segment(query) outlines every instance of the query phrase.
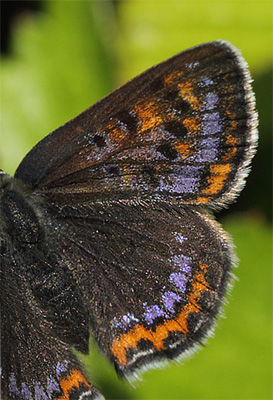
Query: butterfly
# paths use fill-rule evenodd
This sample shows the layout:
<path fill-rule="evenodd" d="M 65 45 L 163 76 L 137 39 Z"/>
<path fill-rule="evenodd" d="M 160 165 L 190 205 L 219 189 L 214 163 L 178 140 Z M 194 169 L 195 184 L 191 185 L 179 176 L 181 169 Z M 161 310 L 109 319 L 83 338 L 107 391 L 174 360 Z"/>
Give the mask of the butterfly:
<path fill-rule="evenodd" d="M 230 237 L 214 219 L 213 211 L 231 203 L 243 188 L 257 144 L 257 117 L 250 75 L 245 62 L 237 49 L 227 41 L 215 41 L 189 49 L 147 70 L 41 140 L 25 157 L 12 177 L 1 171 L 0 177 L 1 233 L 1 370 L 3 399 L 34 400 L 89 400 L 104 398 L 89 381 L 71 349 L 88 354 L 89 329 L 104 354 L 114 365 L 120 377 L 130 378 L 169 359 L 181 358 L 203 343 L 212 330 L 228 289 L 235 260 Z"/>

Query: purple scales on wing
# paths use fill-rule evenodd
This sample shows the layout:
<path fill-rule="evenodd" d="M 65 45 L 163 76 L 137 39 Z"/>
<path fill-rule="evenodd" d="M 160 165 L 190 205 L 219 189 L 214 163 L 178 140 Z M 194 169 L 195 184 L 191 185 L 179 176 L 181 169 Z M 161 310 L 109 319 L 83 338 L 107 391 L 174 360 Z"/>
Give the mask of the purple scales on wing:
<path fill-rule="evenodd" d="M 169 262 L 176 267 L 179 267 L 180 272 L 174 272 L 170 274 L 169 279 L 170 283 L 175 285 L 180 291 L 184 293 L 186 291 L 186 287 L 188 280 L 187 274 L 189 274 L 191 270 L 190 263 L 192 258 L 179 254 L 181 255 L 176 255 L 170 258 Z M 165 318 L 169 318 L 168 313 L 164 312 L 162 308 L 158 305 L 154 305 L 148 306 L 144 303 L 145 309 L 144 317 L 146 322 L 150 324 L 158 317 L 164 316 Z M 174 311 L 174 303 L 181 300 L 182 297 L 171 291 L 163 292 L 162 298 L 163 304 L 167 311 L 173 313 Z"/>
<path fill-rule="evenodd" d="M 59 377 L 61 374 L 66 372 L 68 368 L 68 364 L 66 360 L 64 363 L 64 364 L 60 362 L 57 363 L 56 368 L 56 375 Z"/>
<path fill-rule="evenodd" d="M 10 379 L 9 387 L 9 391 L 12 395 L 19 396 L 24 400 L 46 400 L 53 399 L 55 394 L 60 392 L 60 387 L 56 379 L 51 376 L 47 378 L 47 382 L 44 387 L 40 382 L 33 382 L 34 386 L 34 399 L 32 393 L 29 387 L 25 382 L 21 383 L 21 390 L 18 389 L 16 379 L 14 374 L 11 374 Z M 67 365 L 69 364 L 65 360 L 64 363 L 58 362 L 55 368 L 56 376 L 59 377 L 64 373 L 67 372 Z"/>
<path fill-rule="evenodd" d="M 9 392 L 13 394 L 18 396 L 20 393 L 17 387 L 16 379 L 14 374 L 12 373 L 9 379 Z"/>
<path fill-rule="evenodd" d="M 170 175 L 166 178 L 161 176 L 159 183 L 160 182 L 158 190 L 161 192 L 163 191 L 167 191 L 170 193 L 176 192 L 181 194 L 184 193 L 194 193 L 199 187 L 201 175 L 201 168 L 194 166 L 187 166 L 183 167 L 177 168 L 174 174 Z"/>
<path fill-rule="evenodd" d="M 172 290 L 166 290 L 166 285 L 162 285 L 162 290 L 161 299 L 159 300 L 160 304 L 149 304 L 145 301 L 142 305 L 144 311 L 138 319 L 134 314 L 129 312 L 119 317 L 114 317 L 112 321 L 112 326 L 115 328 L 119 328 L 126 330 L 134 324 L 141 322 L 142 319 L 149 325 L 153 324 L 157 318 L 162 317 L 168 320 L 175 311 L 174 307 L 176 302 L 180 302 L 182 300 L 182 296 L 177 293 L 177 288 L 183 293 L 185 292 L 187 283 L 189 279 L 189 275 L 191 272 L 191 266 L 192 258 L 184 255 L 185 254 L 176 254 L 169 258 L 170 271 L 174 270 L 179 271 L 170 273 L 168 280 L 170 284 L 168 287 L 175 286 L 175 292 Z M 180 245 L 187 241 L 188 237 L 179 232 L 174 232 L 173 234 L 176 240 Z"/>
<path fill-rule="evenodd" d="M 218 112 L 214 112 L 214 113 L 207 114 L 206 112 L 202 118 L 202 124 L 201 122 L 202 130 L 202 135 L 213 135 L 218 133 L 222 131 L 222 125 L 221 118 Z"/>
<path fill-rule="evenodd" d="M 31 400 L 32 398 L 31 392 L 30 391 L 26 383 L 22 383 L 22 387 L 21 392 L 22 398 L 25 400 Z"/>
<path fill-rule="evenodd" d="M 182 293 L 185 293 L 186 289 L 186 285 L 188 280 L 184 273 L 178 272 L 174 272 L 176 273 L 172 273 L 169 278 L 170 282 L 176 286 Z"/>
<path fill-rule="evenodd" d="M 215 161 L 219 151 L 219 147 L 220 139 L 217 137 L 210 137 L 210 136 L 203 139 L 202 139 L 198 145 L 198 151 L 194 156 L 190 157 L 190 159 L 196 162 L 203 162 L 201 163 L 207 162 L 211 162 Z"/>
<path fill-rule="evenodd" d="M 208 111 L 214 109 L 218 102 L 219 98 L 214 92 L 206 94 L 205 99 L 203 102 L 203 109 Z"/>
<path fill-rule="evenodd" d="M 174 266 L 178 266 L 183 273 L 188 273 L 191 271 L 191 267 L 190 264 L 192 260 L 192 258 L 190 257 L 188 257 L 182 254 L 178 255 L 176 255 L 169 259 L 169 261 L 170 263 L 176 265 Z"/>
<path fill-rule="evenodd" d="M 35 388 L 35 400 L 48 400 L 48 397 L 44 389 L 41 385 L 40 383 L 36 383 Z"/>
<path fill-rule="evenodd" d="M 175 293 L 171 291 L 167 291 L 169 292 L 165 292 L 162 296 L 162 299 L 164 303 L 165 308 L 171 313 L 174 313 L 174 306 L 175 302 L 178 302 L 182 300 L 181 296 L 180 296 Z"/>
<path fill-rule="evenodd" d="M 60 389 L 59 385 L 53 377 L 47 377 L 47 392 L 50 397 L 54 392 L 58 392 Z"/>
<path fill-rule="evenodd" d="M 171 273 L 169 278 L 170 282 L 174 285 L 184 294 L 186 290 L 186 286 L 189 279 L 187 275 L 191 272 L 191 268 L 190 264 L 192 260 L 191 257 L 184 256 L 183 254 L 179 254 L 181 255 L 176 255 L 171 258 L 170 258 L 169 262 L 177 267 L 178 266 L 180 271 Z"/>
<path fill-rule="evenodd" d="M 149 325 L 153 323 L 155 319 L 159 317 L 163 317 L 168 318 L 168 317 L 165 313 L 159 306 L 155 304 L 156 305 L 145 306 L 144 310 L 145 310 L 144 314 L 144 318 L 147 324 Z"/>
<path fill-rule="evenodd" d="M 177 241 L 181 244 L 186 240 L 188 239 L 185 235 L 184 237 L 182 233 L 175 232 L 175 237 Z"/>

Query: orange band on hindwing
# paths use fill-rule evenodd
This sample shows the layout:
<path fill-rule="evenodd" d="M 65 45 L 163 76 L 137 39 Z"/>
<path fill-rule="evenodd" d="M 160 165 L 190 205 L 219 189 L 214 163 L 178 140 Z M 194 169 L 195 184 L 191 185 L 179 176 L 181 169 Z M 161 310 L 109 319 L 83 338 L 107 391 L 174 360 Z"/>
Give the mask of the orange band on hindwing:
<path fill-rule="evenodd" d="M 170 332 L 181 332 L 187 335 L 188 331 L 187 319 L 190 313 L 199 313 L 200 309 L 198 306 L 198 299 L 203 292 L 210 290 L 208 282 L 205 280 L 205 276 L 208 266 L 199 262 L 200 269 L 194 276 L 194 278 L 191 291 L 188 296 L 188 301 L 176 318 L 176 319 L 166 321 L 162 324 L 157 326 L 154 332 L 140 324 L 138 324 L 130 331 L 122 335 L 114 341 L 111 347 L 111 351 L 120 364 L 127 365 L 127 359 L 126 352 L 130 347 L 136 349 L 138 342 L 142 339 L 150 341 L 158 351 L 165 350 L 164 341 L 168 336 Z"/>
<path fill-rule="evenodd" d="M 80 370 L 75 369 L 71 371 L 69 375 L 60 380 L 60 385 L 62 389 L 63 395 L 57 399 L 60 400 L 69 400 L 71 391 L 75 388 L 78 389 L 80 388 L 80 384 L 83 383 L 86 387 L 86 391 L 90 390 L 91 392 L 91 386 L 83 375 Z"/>

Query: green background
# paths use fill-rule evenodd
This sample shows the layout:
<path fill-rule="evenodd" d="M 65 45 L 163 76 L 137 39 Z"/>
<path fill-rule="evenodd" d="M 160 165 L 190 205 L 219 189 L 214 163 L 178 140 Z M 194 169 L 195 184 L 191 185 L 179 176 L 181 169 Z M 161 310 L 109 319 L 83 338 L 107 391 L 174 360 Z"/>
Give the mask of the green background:
<path fill-rule="evenodd" d="M 272 399 L 272 271 L 271 191 L 272 91 L 272 1 L 196 1 L 148 0 L 143 1 L 121 1 L 113 3 L 109 1 L 48 1 L 43 3 L 41 11 L 31 15 L 23 14 L 14 22 L 11 46 L 12 53 L 1 59 L 1 128 L 0 165 L 6 172 L 13 173 L 20 161 L 30 148 L 51 131 L 67 121 L 118 86 L 147 68 L 191 46 L 216 39 L 229 40 L 241 50 L 249 65 L 254 82 L 260 121 L 260 134 L 259 149 L 253 163 L 253 168 L 244 191 L 230 212 L 218 215 L 226 230 L 233 236 L 240 262 L 235 272 L 238 277 L 224 312 L 225 317 L 220 319 L 214 337 L 209 339 L 207 346 L 188 360 L 183 365 L 171 364 L 165 369 L 151 371 L 143 375 L 141 382 L 135 383 L 134 387 L 116 377 L 114 370 L 104 359 L 94 342 L 89 356 L 84 361 L 91 379 L 108 399 Z"/>

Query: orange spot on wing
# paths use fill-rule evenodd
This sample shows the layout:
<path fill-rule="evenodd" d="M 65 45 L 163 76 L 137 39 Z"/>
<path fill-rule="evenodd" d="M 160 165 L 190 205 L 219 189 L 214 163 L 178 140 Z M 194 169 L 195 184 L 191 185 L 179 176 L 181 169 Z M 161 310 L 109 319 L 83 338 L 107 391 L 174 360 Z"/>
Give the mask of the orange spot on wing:
<path fill-rule="evenodd" d="M 202 191 L 202 194 L 214 195 L 221 191 L 226 180 L 231 170 L 230 164 L 218 164 L 216 165 L 211 165 L 210 168 L 211 175 L 208 178 L 208 187 Z"/>
<path fill-rule="evenodd" d="M 203 204 L 207 204 L 210 200 L 210 198 L 208 197 L 198 197 L 197 199 L 197 203 Z"/>
<path fill-rule="evenodd" d="M 183 72 L 179 71 L 176 71 L 172 73 L 166 76 L 165 75 L 164 82 L 167 86 L 168 85 L 173 83 L 179 78 L 183 75 Z"/>
<path fill-rule="evenodd" d="M 231 135 L 228 135 L 226 139 L 226 144 L 233 146 L 236 146 L 237 144 L 237 138 Z M 237 122 L 236 121 L 232 121 L 235 122 L 237 125 Z"/>
<path fill-rule="evenodd" d="M 124 128 L 117 123 L 119 122 L 116 119 L 110 120 L 107 124 L 102 130 L 106 130 L 108 134 L 108 138 L 111 142 L 111 146 L 119 147 L 123 146 L 123 144 L 126 139 L 127 141 L 130 134 L 129 130 L 126 128 Z"/>
<path fill-rule="evenodd" d="M 231 135 L 228 135 L 226 140 L 226 144 L 229 146 L 226 153 L 223 157 L 223 161 L 228 161 L 233 158 L 236 154 L 237 150 L 237 138 Z M 232 121 L 232 123 L 235 122 L 237 125 L 237 122 L 235 121 Z"/>
<path fill-rule="evenodd" d="M 208 266 L 200 262 L 199 261 L 200 269 L 194 276 L 191 293 L 188 296 L 188 301 L 176 318 L 176 319 L 166 321 L 162 324 L 157 326 L 155 331 L 146 328 L 142 325 L 138 324 L 130 331 L 122 335 L 114 341 L 111 347 L 111 352 L 121 364 L 126 365 L 127 363 L 127 358 L 126 353 L 127 349 L 132 348 L 136 349 L 137 345 L 140 340 L 149 340 L 158 351 L 165 349 L 164 341 L 168 336 L 170 332 L 181 332 L 187 335 L 188 331 L 187 319 L 190 313 L 199 313 L 200 311 L 198 304 L 198 299 L 203 292 L 209 290 L 209 284 L 205 281 L 205 276 Z"/>
<path fill-rule="evenodd" d="M 192 108 L 195 110 L 199 110 L 200 108 L 200 102 L 198 98 L 194 95 L 194 91 L 192 85 L 189 83 L 191 82 L 182 82 L 178 84 L 179 92 L 179 93 L 181 97 L 182 98 L 190 103 Z"/>
<path fill-rule="evenodd" d="M 237 118 L 237 114 L 233 112 L 229 111 L 231 110 L 226 109 L 226 111 L 225 109 L 226 113 L 230 119 L 236 120 L 235 119 Z"/>
<path fill-rule="evenodd" d="M 81 372 L 81 371 L 75 369 L 71 371 L 70 375 L 65 377 L 66 378 L 61 379 L 60 384 L 63 392 L 62 396 L 57 399 L 60 400 L 67 400 L 71 399 L 69 394 L 74 387 L 79 388 L 80 383 L 84 383 L 87 387 L 87 388 L 91 389 L 91 386 Z"/>
<path fill-rule="evenodd" d="M 236 130 L 236 129 L 238 125 L 238 121 L 234 120 L 232 120 L 230 126 L 231 124 L 231 130 Z M 237 139 L 233 137 L 236 141 L 237 143 Z M 231 136 L 230 134 L 229 136 Z"/>
<path fill-rule="evenodd" d="M 196 134 L 198 130 L 200 125 L 198 119 L 193 117 L 189 118 L 186 118 L 183 120 L 183 124 L 187 130 L 188 133 L 191 134 Z"/>
<path fill-rule="evenodd" d="M 176 143 L 175 146 L 175 148 L 179 154 L 181 159 L 185 159 L 189 157 L 190 153 L 190 146 L 188 144 Z"/>
<path fill-rule="evenodd" d="M 137 106 L 134 111 L 137 113 L 137 116 L 141 123 L 141 131 L 149 130 L 150 129 L 155 127 L 163 122 L 162 114 L 163 114 L 162 110 L 158 110 L 153 102 L 146 104 L 145 103 L 145 107 L 141 105 Z"/>
<path fill-rule="evenodd" d="M 120 144 L 125 137 L 127 137 L 127 136 L 124 131 L 116 127 L 109 131 L 109 137 L 112 142 Z"/>

